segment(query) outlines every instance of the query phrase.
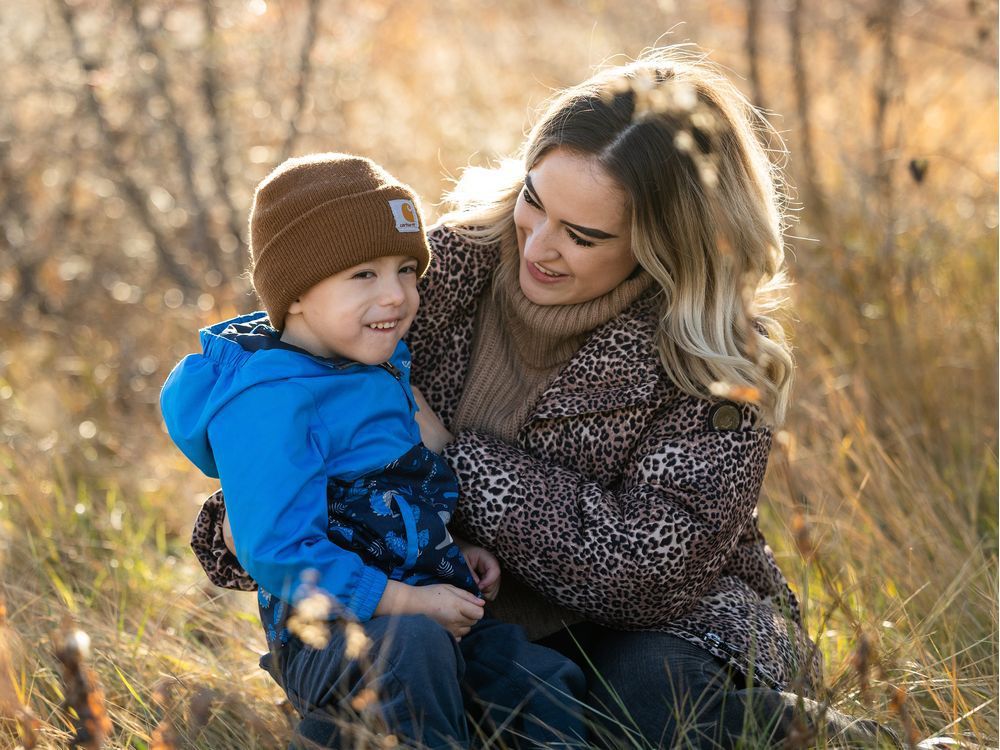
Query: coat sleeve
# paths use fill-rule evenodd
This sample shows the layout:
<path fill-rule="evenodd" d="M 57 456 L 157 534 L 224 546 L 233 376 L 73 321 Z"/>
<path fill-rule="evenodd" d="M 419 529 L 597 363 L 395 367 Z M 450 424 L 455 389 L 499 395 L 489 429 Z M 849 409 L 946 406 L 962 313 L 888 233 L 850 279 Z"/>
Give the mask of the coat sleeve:
<path fill-rule="evenodd" d="M 466 239 L 453 228 L 439 224 L 428 232 L 428 240 L 433 252 L 433 260 L 426 274 L 420 280 L 418 285 L 421 301 L 420 308 L 408 334 L 408 339 L 414 362 L 411 376 L 418 385 L 440 365 L 438 357 L 441 343 L 453 334 L 456 318 L 460 318 L 476 307 L 476 300 L 488 283 L 499 257 L 499 245 L 480 245 Z"/>
<path fill-rule="evenodd" d="M 236 548 L 236 557 L 249 575 L 267 590 L 289 601 L 305 570 L 315 570 L 318 575 L 316 586 L 335 597 L 342 606 L 361 621 L 371 618 L 388 580 L 384 572 L 365 564 L 357 554 L 337 546 L 327 538 L 328 515 L 326 498 L 327 480 L 321 435 L 311 393 L 299 386 L 262 384 L 246 390 L 225 405 L 208 425 L 209 435 L 223 488 Z"/>
<path fill-rule="evenodd" d="M 475 541 L 497 553 L 503 563 L 545 596 L 596 621 L 621 628 L 652 628 L 685 613 L 708 591 L 751 518 L 764 477 L 771 436 L 767 429 L 716 431 L 709 426 L 710 402 L 686 396 L 673 399 L 638 439 L 618 486 L 611 490 L 567 468 L 542 461 L 527 452 L 481 432 L 463 431 L 443 452 L 458 476 L 461 493 L 456 523 Z"/>
<path fill-rule="evenodd" d="M 192 529 L 190 545 L 199 563 L 210 580 L 214 585 L 224 588 L 243 591 L 256 591 L 258 587 L 256 582 L 246 571 L 226 544 L 224 530 L 226 511 L 224 495 L 221 488 L 208 497 L 202 505 Z"/>

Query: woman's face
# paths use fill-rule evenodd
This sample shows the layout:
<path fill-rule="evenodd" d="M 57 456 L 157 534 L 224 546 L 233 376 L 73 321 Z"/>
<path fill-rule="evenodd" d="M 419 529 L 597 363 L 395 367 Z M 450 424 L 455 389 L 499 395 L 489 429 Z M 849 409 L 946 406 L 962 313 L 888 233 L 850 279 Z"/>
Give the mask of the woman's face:
<path fill-rule="evenodd" d="M 514 219 L 520 256 L 519 280 L 522 291 L 529 300 L 540 305 L 560 305 L 580 303 L 602 296 L 622 283 L 635 269 L 637 264 L 631 252 L 630 227 L 631 223 L 625 193 L 616 181 L 592 158 L 557 147 L 546 154 L 528 173 L 514 209 Z"/>

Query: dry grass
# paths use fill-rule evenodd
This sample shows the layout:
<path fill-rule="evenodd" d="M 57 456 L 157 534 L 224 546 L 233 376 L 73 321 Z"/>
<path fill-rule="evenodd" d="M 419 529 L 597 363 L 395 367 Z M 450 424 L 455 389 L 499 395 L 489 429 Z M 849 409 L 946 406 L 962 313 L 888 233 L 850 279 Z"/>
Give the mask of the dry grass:
<path fill-rule="evenodd" d="M 824 5 L 809 26 L 819 178 L 832 211 L 824 225 L 805 207 L 792 233 L 821 240 L 792 240 L 798 370 L 795 405 L 774 457 L 760 508 L 765 532 L 805 607 L 808 625 L 826 657 L 828 699 L 850 713 L 879 718 L 916 737 L 947 730 L 989 747 L 998 745 L 997 562 L 997 249 L 995 44 L 975 48 L 978 21 L 931 2 L 908 21 L 899 43 L 900 72 L 889 117 L 890 149 L 872 157 L 870 95 L 881 72 L 866 13 L 880 4 Z M 59 37 L 29 37 L 45 6 L 22 2 L 22 26 L 0 10 L 8 88 L 22 106 L 0 124 L 18 134 L 10 164 L 24 170 L 29 199 L 44 202 L 72 177 L 65 243 L 38 230 L 33 243 L 49 253 L 34 272 L 46 313 L 33 304 L 13 307 L 14 266 L 0 261 L 0 315 L 0 566 L 5 617 L 0 617 L 0 746 L 64 747 L 79 730 L 88 709 L 70 710 L 58 652 L 76 627 L 90 635 L 89 659 L 111 722 L 108 746 L 117 748 L 282 747 L 291 726 L 279 692 L 255 663 L 264 644 L 250 597 L 211 589 L 185 541 L 199 501 L 212 487 L 169 444 L 155 407 L 159 386 L 174 361 L 195 346 L 194 329 L 251 306 L 238 284 L 205 287 L 211 296 L 183 296 L 158 272 L 148 239 L 111 190 L 92 133 L 75 125 L 61 97 L 79 83 L 63 60 L 51 75 L 58 91 L 35 90 L 32 75 L 66 43 Z M 737 72 L 742 70 L 742 3 L 640 3 L 630 10 L 605 7 L 599 18 L 569 2 L 492 4 L 464 24 L 450 4 L 326 5 L 298 151 L 337 148 L 371 154 L 432 199 L 442 193 L 441 173 L 516 147 L 527 103 L 538 103 L 549 87 L 576 81 L 610 52 L 636 52 L 684 16 L 686 31 Z M 241 208 L 284 139 L 279 113 L 305 6 L 292 2 L 259 18 L 246 11 L 256 3 L 220 2 L 234 22 L 221 35 L 236 156 L 234 202 Z M 772 110 L 793 113 L 781 12 L 767 15 L 763 82 Z M 111 109 L 145 185 L 168 149 L 154 123 Z M 109 65 L 92 84 L 110 107 L 139 97 L 125 43 L 108 51 Z M 73 4 L 91 17 L 90 34 L 112 33 L 115 17 L 97 1 Z M 190 73 L 184 45 L 160 42 L 178 81 Z M 891 201 L 874 178 L 873 157 L 896 165 Z M 777 120 L 792 141 L 791 181 L 803 184 L 796 159 L 797 122 Z M 920 183 L 904 168 L 913 157 L 929 161 Z M 58 108 L 68 127 L 49 127 Z"/>

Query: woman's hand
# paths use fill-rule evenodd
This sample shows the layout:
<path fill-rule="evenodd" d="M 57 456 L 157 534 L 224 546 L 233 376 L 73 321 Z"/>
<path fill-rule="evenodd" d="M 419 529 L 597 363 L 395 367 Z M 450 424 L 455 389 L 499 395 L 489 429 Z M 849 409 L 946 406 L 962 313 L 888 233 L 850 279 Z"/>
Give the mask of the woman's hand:
<path fill-rule="evenodd" d="M 427 448 L 437 453 L 441 452 L 445 446 L 454 440 L 454 435 L 450 433 L 430 406 L 419 389 L 415 386 L 411 388 L 419 410 L 415 417 L 420 430 L 422 441 Z"/>
<path fill-rule="evenodd" d="M 412 586 L 395 581 L 389 581 L 374 614 L 378 616 L 385 615 L 422 614 L 434 620 L 451 633 L 456 640 L 460 640 L 484 614 L 484 602 L 472 593 L 448 584 L 438 584 L 423 586 Z"/>
<path fill-rule="evenodd" d="M 501 574 L 499 561 L 493 554 L 481 547 L 460 540 L 456 540 L 477 584 L 486 600 L 495 601 L 499 591 Z"/>

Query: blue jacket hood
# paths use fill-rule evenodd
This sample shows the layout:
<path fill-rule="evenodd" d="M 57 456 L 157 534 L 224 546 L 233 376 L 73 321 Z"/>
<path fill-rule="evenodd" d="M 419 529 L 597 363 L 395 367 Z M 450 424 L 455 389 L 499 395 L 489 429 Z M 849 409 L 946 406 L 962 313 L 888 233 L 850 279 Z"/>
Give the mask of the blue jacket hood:
<path fill-rule="evenodd" d="M 170 436 L 186 457 L 208 476 L 218 479 L 219 473 L 208 436 L 208 427 L 214 416 L 230 401 L 245 391 L 258 385 L 293 379 L 328 376 L 331 369 L 344 369 L 356 364 L 346 359 L 324 359 L 280 341 L 278 332 L 267 324 L 267 313 L 259 311 L 220 322 L 199 330 L 202 353 L 188 355 L 177 364 L 164 383 L 160 398 L 161 411 Z M 401 368 L 409 366 L 409 352 L 401 341 L 389 362 Z"/>

